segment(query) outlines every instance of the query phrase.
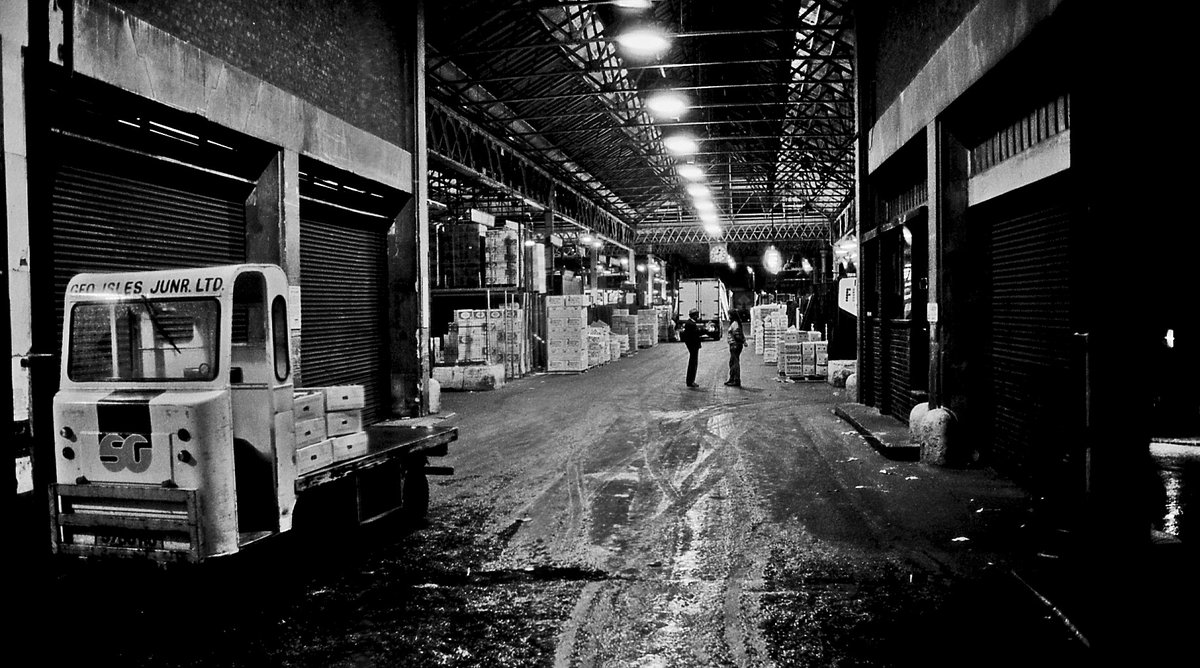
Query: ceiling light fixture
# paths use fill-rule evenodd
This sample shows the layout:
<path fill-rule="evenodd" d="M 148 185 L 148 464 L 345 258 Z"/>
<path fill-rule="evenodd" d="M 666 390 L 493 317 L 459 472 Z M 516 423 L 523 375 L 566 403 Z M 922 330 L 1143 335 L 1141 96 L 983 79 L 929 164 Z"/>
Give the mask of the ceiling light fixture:
<path fill-rule="evenodd" d="M 677 118 L 683 114 L 688 108 L 686 101 L 678 94 L 673 92 L 662 92 L 653 95 L 646 99 L 646 106 L 653 112 L 661 116 Z"/>
<path fill-rule="evenodd" d="M 616 41 L 633 55 L 656 56 L 669 49 L 670 42 L 662 32 L 652 29 L 645 28 L 628 31 L 616 37 Z"/>
<path fill-rule="evenodd" d="M 637 9 L 643 9 L 650 8 L 652 3 L 651 0 L 613 0 L 613 4 L 619 7 Z"/>
<path fill-rule="evenodd" d="M 693 206 L 699 211 L 711 211 L 715 210 L 715 204 L 710 200 L 700 199 L 693 202 Z"/>
<path fill-rule="evenodd" d="M 664 139 L 664 144 L 669 151 L 678 154 L 691 154 L 697 152 L 698 146 L 694 140 L 684 135 L 672 135 Z"/>
<path fill-rule="evenodd" d="M 689 180 L 695 181 L 703 179 L 705 175 L 702 169 L 698 166 L 694 164 L 682 164 L 677 169 L 679 175 Z"/>
<path fill-rule="evenodd" d="M 691 183 L 686 186 L 686 190 L 693 198 L 707 199 L 712 198 L 709 189 L 704 185 L 696 183 Z"/>
<path fill-rule="evenodd" d="M 713 223 L 709 223 L 704 226 L 704 231 L 711 236 L 716 237 L 721 236 L 723 231 L 719 224 Z"/>
<path fill-rule="evenodd" d="M 763 266 L 768 272 L 774 274 L 779 272 L 782 267 L 782 257 L 778 249 L 772 244 L 765 251 L 763 257 Z"/>

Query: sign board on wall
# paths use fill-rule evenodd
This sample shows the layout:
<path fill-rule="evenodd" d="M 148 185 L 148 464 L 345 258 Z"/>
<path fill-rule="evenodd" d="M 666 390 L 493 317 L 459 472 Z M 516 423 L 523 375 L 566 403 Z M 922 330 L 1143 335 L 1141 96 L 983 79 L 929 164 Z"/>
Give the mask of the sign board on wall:
<path fill-rule="evenodd" d="M 844 278 L 839 281 L 837 302 L 840 309 L 856 316 L 858 315 L 857 282 L 857 278 Z"/>

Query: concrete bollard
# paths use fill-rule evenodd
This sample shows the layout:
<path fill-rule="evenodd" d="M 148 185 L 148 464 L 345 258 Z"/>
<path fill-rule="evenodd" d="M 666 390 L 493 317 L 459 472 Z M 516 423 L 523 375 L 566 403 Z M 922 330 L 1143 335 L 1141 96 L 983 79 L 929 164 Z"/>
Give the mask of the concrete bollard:
<path fill-rule="evenodd" d="M 850 401 L 857 401 L 857 373 L 846 376 L 845 382 L 846 396 Z"/>
<path fill-rule="evenodd" d="M 929 410 L 925 415 L 920 425 L 921 441 L 921 460 L 932 465 L 943 466 L 949 466 L 956 463 L 957 454 L 954 449 L 957 427 L 957 419 L 951 411 L 945 408 L 935 408 Z"/>
<path fill-rule="evenodd" d="M 910 441 L 913 443 L 923 443 L 922 423 L 930 409 L 928 402 L 922 402 L 915 405 L 911 410 L 909 416 L 909 423 Z"/>

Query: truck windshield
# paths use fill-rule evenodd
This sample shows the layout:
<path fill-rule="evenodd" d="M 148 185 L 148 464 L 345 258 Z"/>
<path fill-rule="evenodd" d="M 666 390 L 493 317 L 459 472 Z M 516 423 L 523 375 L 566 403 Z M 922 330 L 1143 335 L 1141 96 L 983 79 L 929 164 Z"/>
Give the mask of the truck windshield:
<path fill-rule="evenodd" d="M 213 380 L 217 375 L 220 311 L 217 299 L 171 300 L 153 300 L 146 298 L 136 301 L 79 303 L 72 307 L 68 356 L 68 378 L 78 382 L 101 381 L 126 381 Z"/>

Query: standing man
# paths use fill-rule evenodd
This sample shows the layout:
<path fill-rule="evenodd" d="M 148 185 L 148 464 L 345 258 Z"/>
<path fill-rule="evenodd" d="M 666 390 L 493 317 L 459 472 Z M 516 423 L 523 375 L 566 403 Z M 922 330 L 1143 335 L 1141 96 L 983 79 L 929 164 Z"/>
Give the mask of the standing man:
<path fill-rule="evenodd" d="M 740 387 L 740 355 L 744 346 L 744 334 L 741 327 L 740 316 L 737 311 L 732 311 L 730 315 L 731 320 L 727 334 L 730 355 L 729 362 L 729 379 L 723 384 L 727 386 Z"/>
<path fill-rule="evenodd" d="M 699 387 L 695 380 L 698 364 L 698 354 L 701 347 L 701 334 L 697 322 L 699 314 L 698 309 L 690 309 L 688 319 L 684 321 L 681 339 L 686 345 L 689 353 L 686 381 L 687 387 Z"/>

